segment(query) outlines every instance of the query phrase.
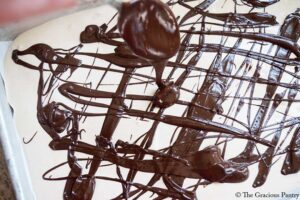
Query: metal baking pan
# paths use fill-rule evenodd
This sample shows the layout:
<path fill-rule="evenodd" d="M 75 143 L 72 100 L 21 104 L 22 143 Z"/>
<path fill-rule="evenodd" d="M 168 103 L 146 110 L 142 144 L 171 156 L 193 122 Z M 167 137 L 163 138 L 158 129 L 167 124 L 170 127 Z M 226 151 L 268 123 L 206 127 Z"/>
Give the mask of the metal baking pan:
<path fill-rule="evenodd" d="M 92 7 L 99 6 L 108 0 L 78 0 L 77 6 L 71 9 L 41 16 L 37 18 L 15 23 L 4 27 L 0 27 L 0 145 L 2 145 L 4 151 L 4 155 L 7 166 L 14 190 L 16 199 L 21 200 L 35 200 L 36 198 L 32 186 L 25 156 L 22 145 L 22 141 L 17 131 L 13 116 L 13 111 L 8 102 L 6 96 L 5 84 L 3 79 L 4 73 L 4 59 L 12 40 L 19 34 L 31 28 L 51 19 L 85 9 Z"/>
<path fill-rule="evenodd" d="M 15 124 L 13 118 L 13 111 L 9 105 L 6 98 L 5 86 L 2 76 L 3 78 L 4 63 L 3 63 L 6 52 L 11 42 L 7 41 L 8 42 L 0 42 L 0 74 L 1 72 L 0 81 L 0 141 L 2 146 L 4 150 L 4 155 L 11 178 L 15 193 L 16 199 L 20 200 L 24 200 L 35 199 L 34 193 L 31 186 L 31 183 L 27 168 L 24 152 L 23 151 L 20 137 L 18 135 Z"/>

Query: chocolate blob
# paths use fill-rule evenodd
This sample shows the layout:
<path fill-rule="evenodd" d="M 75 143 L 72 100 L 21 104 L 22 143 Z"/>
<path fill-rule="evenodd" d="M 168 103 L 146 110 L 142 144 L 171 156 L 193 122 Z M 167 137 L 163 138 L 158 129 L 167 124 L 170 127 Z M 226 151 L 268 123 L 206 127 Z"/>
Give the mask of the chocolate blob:
<path fill-rule="evenodd" d="M 174 56 L 178 52 L 180 45 L 180 39 L 179 28 L 172 12 L 167 5 L 158 0 L 139 0 L 135 1 L 130 1 L 122 4 L 119 15 L 118 26 L 120 33 L 133 52 L 138 56 L 151 61 L 166 60 Z"/>
<path fill-rule="evenodd" d="M 67 111 L 59 109 L 55 102 L 52 102 L 44 107 L 42 112 L 43 112 L 45 119 L 47 119 L 47 124 L 51 127 L 58 133 L 62 133 L 68 126 L 70 122 L 70 117 L 71 113 Z"/>
<path fill-rule="evenodd" d="M 243 3 L 252 7 L 259 8 L 263 8 L 269 6 L 278 2 L 280 1 L 278 0 L 242 0 Z"/>
<path fill-rule="evenodd" d="M 178 101 L 179 97 L 179 93 L 178 88 L 174 83 L 170 82 L 167 84 L 160 88 L 154 96 L 154 105 L 161 108 L 165 108 L 169 107 L 173 105 Z"/>
<path fill-rule="evenodd" d="M 149 61 L 154 66 L 156 73 L 156 81 L 159 87 L 164 87 L 161 79 L 165 66 L 167 60 L 172 57 L 178 52 L 180 45 L 180 39 L 179 28 L 177 24 L 176 19 L 169 7 L 159 0 L 138 0 L 136 1 L 131 1 L 122 4 L 119 15 L 118 26 L 120 32 L 123 38 L 131 49 L 136 55 Z"/>

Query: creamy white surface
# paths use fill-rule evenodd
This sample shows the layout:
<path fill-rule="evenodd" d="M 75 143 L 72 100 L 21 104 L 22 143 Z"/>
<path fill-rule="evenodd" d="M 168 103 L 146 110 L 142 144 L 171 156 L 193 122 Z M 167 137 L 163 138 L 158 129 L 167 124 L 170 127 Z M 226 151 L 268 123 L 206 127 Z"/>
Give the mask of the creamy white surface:
<path fill-rule="evenodd" d="M 9 101 L 15 110 L 15 118 L 20 137 L 27 140 L 37 131 L 37 135 L 31 143 L 23 146 L 27 159 L 34 190 L 38 199 L 50 200 L 57 199 L 62 199 L 62 195 L 64 186 L 64 181 L 54 182 L 42 180 L 42 174 L 51 167 L 62 162 L 66 161 L 66 152 L 56 152 L 51 150 L 48 145 L 51 140 L 49 136 L 43 131 L 36 119 L 36 113 L 37 85 L 39 76 L 37 72 L 27 69 L 15 64 L 11 59 L 11 50 L 16 49 L 23 50 L 36 43 L 45 43 L 55 48 L 67 48 L 75 46 L 79 43 L 79 34 L 88 24 L 95 24 L 99 25 L 108 21 L 116 11 L 112 8 L 108 6 L 104 6 L 95 9 L 84 11 L 54 20 L 21 34 L 13 43 L 8 52 L 6 60 L 6 66 L 5 79 Z M 287 176 L 281 176 L 280 171 L 284 157 L 271 168 L 268 180 L 262 187 L 254 189 L 251 186 L 257 172 L 257 164 L 250 167 L 250 177 L 246 182 L 235 184 L 213 184 L 204 188 L 200 187 L 197 192 L 199 199 L 219 199 L 230 200 L 235 199 L 235 193 L 246 191 L 250 193 L 260 192 L 261 193 L 274 193 L 287 192 L 295 189 L 299 191 L 300 178 L 300 174 L 296 174 Z M 114 136 L 114 141 L 120 139 L 131 142 L 135 140 L 140 134 L 147 131 L 152 123 L 145 123 L 132 119 L 130 120 L 122 120 Z M 121 192 L 121 185 L 100 180 L 97 180 L 97 184 L 95 192 L 94 199 L 109 199 L 115 196 Z M 287 14 L 295 11 L 296 6 L 300 7 L 300 3 L 296 1 L 282 0 L 280 3 L 267 9 L 269 13 L 277 16 L 280 25 Z M 155 150 L 167 144 L 161 141 L 168 141 L 174 129 L 161 123 L 156 133 L 167 133 L 165 134 L 157 134 L 153 146 Z M 95 52 L 98 46 L 101 52 L 106 52 L 101 44 L 91 44 L 84 47 L 83 51 Z M 234 154 L 241 151 L 244 147 L 244 141 L 240 141 L 231 145 L 230 150 Z M 93 132 L 87 140 L 93 141 L 94 135 L 98 133 L 99 125 L 103 122 L 95 120 L 89 124 L 97 123 L 97 126 L 88 128 Z M 104 168 L 99 170 L 101 175 L 107 175 L 116 177 L 115 168 Z M 137 182 L 147 183 L 151 174 L 140 173 L 136 178 Z M 58 170 L 58 173 L 51 173 L 55 176 L 66 176 L 68 171 L 67 166 L 62 170 Z M 210 11 L 218 12 L 223 1 L 218 1 Z M 230 3 L 226 4 L 221 12 L 232 11 L 232 4 Z M 171 107 L 166 113 L 176 114 L 179 108 Z M 139 69 L 138 72 L 150 74 L 151 68 Z M 157 86 L 153 85 L 148 89 L 147 94 L 152 94 L 155 90 Z M 130 89 L 132 93 L 139 93 L 142 88 L 134 87 Z M 299 106 L 288 114 L 297 115 Z M 146 107 L 146 103 L 142 103 L 136 107 Z M 120 77 L 112 77 L 116 83 Z M 274 34 L 278 32 L 277 28 L 274 28 Z M 88 64 L 92 60 L 85 60 Z M 144 197 L 141 199 L 149 199 L 149 197 Z M 133 139 L 129 140 L 132 133 Z M 113 80 L 106 80 L 109 83 Z M 180 97 L 184 99 L 189 97 Z M 113 88 L 105 88 L 111 90 Z M 136 137 L 134 133 L 138 133 Z M 189 184 L 197 182 L 193 181 Z M 54 96 L 59 99 L 59 96 Z M 189 86 L 192 87 L 193 83 Z"/>

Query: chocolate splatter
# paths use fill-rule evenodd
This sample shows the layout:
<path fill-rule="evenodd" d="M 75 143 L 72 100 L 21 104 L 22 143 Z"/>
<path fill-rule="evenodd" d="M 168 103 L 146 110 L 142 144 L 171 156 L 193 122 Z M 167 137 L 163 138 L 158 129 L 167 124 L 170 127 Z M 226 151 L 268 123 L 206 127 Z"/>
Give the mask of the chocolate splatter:
<path fill-rule="evenodd" d="M 110 28 L 107 24 L 87 26 L 80 36 L 81 44 L 68 50 L 53 48 L 45 44 L 36 44 L 23 51 L 14 50 L 12 57 L 16 63 L 39 73 L 40 77 L 38 85 L 37 117 L 41 126 L 52 139 L 50 146 L 53 150 L 67 150 L 67 162 L 48 170 L 46 174 L 65 164 L 69 165 L 70 171 L 67 177 L 55 178 L 43 176 L 47 180 L 66 180 L 64 199 L 92 200 L 97 180 L 120 182 L 123 192 L 114 199 L 138 198 L 147 192 L 156 193 L 158 199 L 170 198 L 179 199 L 196 199 L 195 192 L 199 185 L 216 182 L 225 183 L 236 183 L 246 181 L 250 173 L 247 166 L 258 163 L 259 171 L 252 187 L 259 187 L 265 183 L 274 161 L 275 156 L 286 155 L 282 170 L 283 175 L 297 173 L 300 169 L 299 149 L 300 145 L 299 117 L 289 115 L 291 107 L 300 101 L 296 98 L 299 89 L 298 80 L 298 71 L 291 72 L 291 68 L 298 68 L 300 55 L 298 40 L 300 36 L 300 9 L 286 17 L 278 35 L 266 33 L 267 28 L 278 24 L 275 17 L 265 12 L 250 12 L 255 8 L 265 8 L 278 2 L 278 0 L 242 0 L 243 6 L 253 7 L 249 13 L 214 13 L 207 11 L 215 0 L 205 0 L 197 5 L 191 6 L 190 0 L 168 1 L 169 7 L 157 0 L 139 0 L 123 4 L 119 17 L 119 21 Z M 112 138 L 121 119 L 130 117 L 139 120 L 151 120 L 152 127 L 134 142 L 118 141 L 113 143 Z M 91 144 L 81 141 L 81 135 L 87 131 L 80 128 L 85 119 L 94 117 L 105 117 L 100 133 L 95 138 L 95 143 Z M 175 131 L 169 146 L 158 151 L 151 148 L 155 135 L 159 134 L 156 129 L 161 122 L 179 128 Z M 96 87 L 89 83 L 71 82 L 70 78 L 76 70 L 90 70 L 89 73 L 104 71 L 103 76 Z M 115 92 L 110 92 L 99 89 L 107 72 L 114 72 L 123 75 Z M 229 160 L 225 155 L 231 140 L 243 139 L 248 141 L 244 151 Z M 81 46 L 97 42 L 115 47 L 114 53 L 81 52 Z M 146 85 L 157 84 L 157 91 L 151 96 L 141 94 L 128 94 L 127 89 L 132 85 Z M 102 161 L 107 161 L 116 166 L 117 178 L 97 176 Z M 52 101 L 51 96 L 54 90 L 77 105 L 82 105 L 81 110 L 64 103 Z M 142 184 L 133 182 L 138 172 L 144 172 L 154 174 L 150 181 Z M 178 105 L 187 106 L 181 116 L 166 114 L 166 109 Z M 198 65 L 205 58 L 204 53 L 214 53 L 214 58 L 208 69 Z M 30 54 L 36 56 L 41 62 L 39 66 L 34 66 L 20 57 Z M 133 101 L 146 101 L 150 104 L 144 111 L 132 108 Z M 149 75 L 137 73 L 137 69 L 152 66 L 156 73 L 155 77 Z M 176 18 L 170 8 L 177 6 L 187 9 L 185 15 Z M 266 87 L 263 97 L 255 97 L 255 88 L 258 84 Z M 194 187 L 184 188 L 183 184 L 186 179 L 197 179 L 198 183 Z M 83 63 L 77 56 L 87 56 L 95 59 L 92 65 Z M 76 155 L 79 152 L 87 155 L 88 164 L 82 165 Z M 184 83 L 191 78 L 196 78 L 195 88 L 185 88 Z M 94 65 L 96 58 L 110 63 L 108 67 Z M 106 108 L 107 112 L 89 112 L 88 107 Z M 203 141 L 216 139 L 214 145 L 202 148 Z M 292 131 L 293 135 L 286 149 L 282 149 L 282 145 Z M 189 102 L 181 98 L 184 91 L 194 96 Z M 159 179 L 163 181 L 167 189 L 153 186 Z M 209 43 L 211 35 L 220 37 L 219 43 Z M 129 168 L 128 177 L 123 177 L 120 167 Z M 165 67 L 172 69 L 166 79 L 162 80 Z M 228 38 L 235 38 L 234 45 L 230 47 L 226 45 Z M 251 41 L 250 50 L 243 49 L 244 41 Z M 270 68 L 266 79 L 262 74 L 262 67 Z M 291 78 L 290 83 L 282 82 L 283 77 L 287 73 Z M 272 117 L 279 113 L 281 122 L 271 121 Z M 110 104 L 100 103 L 98 99 L 111 99 Z M 261 144 L 267 148 L 262 154 L 257 147 Z M 237 64 L 237 56 L 243 56 L 242 64 Z M 83 174 L 83 166 L 89 169 L 88 174 Z M 245 120 L 238 117 L 242 113 L 246 113 Z M 229 101 L 229 110 L 223 106 Z M 131 106 L 126 105 L 127 100 L 131 100 Z M 273 48 L 277 48 L 273 56 L 271 52 Z M 233 94 L 227 94 L 235 86 Z M 216 117 L 224 117 L 222 123 Z M 179 76 L 173 75 L 180 69 Z M 63 78 L 64 74 L 69 74 L 68 78 Z M 110 67 L 115 64 L 119 69 Z"/>

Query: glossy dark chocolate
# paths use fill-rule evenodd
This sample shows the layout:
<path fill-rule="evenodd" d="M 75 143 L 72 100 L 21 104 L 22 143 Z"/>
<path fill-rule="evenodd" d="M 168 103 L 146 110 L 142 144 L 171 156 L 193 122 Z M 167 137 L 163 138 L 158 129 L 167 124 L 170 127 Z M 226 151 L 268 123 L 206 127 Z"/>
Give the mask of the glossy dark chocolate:
<path fill-rule="evenodd" d="M 238 183 L 247 180 L 249 173 L 248 166 L 257 163 L 259 170 L 252 187 L 259 187 L 265 183 L 276 155 L 286 154 L 281 173 L 285 175 L 300 172 L 300 138 L 299 117 L 288 117 L 291 106 L 299 101 L 296 97 L 299 89 L 297 69 L 299 65 L 300 49 L 297 42 L 300 36 L 300 15 L 298 10 L 286 17 L 278 35 L 265 33 L 264 29 L 278 24 L 275 17 L 265 12 L 234 13 L 213 13 L 206 11 L 216 0 L 205 0 L 196 5 L 184 0 L 168 2 L 169 6 L 181 6 L 188 10 L 183 16 L 175 17 L 169 7 L 157 0 L 138 0 L 124 3 L 120 11 L 118 23 L 111 28 L 107 24 L 87 26 L 80 35 L 81 44 L 69 50 L 55 49 L 45 44 L 36 44 L 23 51 L 14 50 L 12 57 L 15 63 L 39 72 L 40 78 L 38 85 L 37 117 L 41 126 L 52 139 L 49 145 L 53 150 L 67 150 L 67 161 L 62 164 L 47 171 L 43 177 L 47 180 L 66 180 L 63 197 L 67 200 L 92 200 L 97 179 L 119 182 L 124 191 L 113 199 L 138 199 L 147 192 L 152 192 L 157 195 L 156 199 L 170 198 L 175 199 L 196 199 L 195 192 L 200 184 L 221 183 Z M 102 79 L 94 89 L 88 83 L 84 84 L 61 79 L 62 75 L 67 72 L 71 75 L 79 69 L 120 73 L 122 77 L 115 92 L 104 91 L 99 89 Z M 119 140 L 113 144 L 112 139 L 120 120 L 125 117 L 131 117 L 153 121 L 150 129 L 134 143 Z M 105 117 L 100 133 L 95 138 L 95 144 L 89 144 L 79 139 L 85 131 L 80 126 L 84 117 Z M 159 151 L 151 149 L 154 137 L 157 133 L 157 128 L 160 123 L 178 127 L 178 134 L 173 136 L 169 146 Z M 82 44 L 99 42 L 115 47 L 114 52 L 104 54 L 80 51 Z M 154 84 L 159 85 L 152 97 L 142 94 L 127 94 L 127 88 L 133 84 Z M 231 140 L 248 140 L 243 152 L 230 159 L 226 157 L 226 149 Z M 106 61 L 124 69 L 120 70 L 114 68 L 85 64 L 75 56 L 86 56 Z M 107 161 L 115 165 L 118 178 L 98 176 L 97 172 L 101 170 L 101 161 Z M 49 97 L 56 89 L 62 96 L 79 105 L 83 105 L 81 111 L 66 104 L 53 101 Z M 255 8 L 266 8 L 279 0 L 242 0 L 243 5 Z M 46 177 L 48 173 L 67 163 L 70 171 L 67 177 L 57 178 Z M 149 109 L 141 110 L 133 109 L 131 105 L 126 105 L 126 100 L 135 101 L 149 101 Z M 201 59 L 205 59 L 203 53 L 215 53 L 214 59 L 207 69 L 197 65 Z M 166 109 L 176 105 L 187 106 L 182 116 L 166 114 Z M 148 183 L 135 183 L 135 177 L 140 172 L 150 173 L 154 175 Z M 196 89 L 184 87 L 185 80 L 196 77 L 193 72 L 200 73 Z M 78 152 L 88 155 L 87 163 L 88 173 L 83 175 L 83 167 L 76 156 Z M 285 105 L 282 121 L 274 124 L 269 124 L 279 107 Z M 21 59 L 25 55 L 34 55 L 42 62 L 38 67 Z M 137 69 L 152 66 L 156 72 L 156 77 L 137 73 Z M 256 97 L 253 92 L 257 83 L 267 86 L 263 97 Z M 184 189 L 183 184 L 186 179 L 198 179 L 198 185 Z M 277 48 L 274 55 L 262 53 L 262 49 L 269 44 Z M 108 109 L 105 113 L 91 113 L 86 110 L 90 106 Z M 270 64 L 267 79 L 262 76 L 262 63 Z M 293 134 L 288 146 L 282 151 L 279 150 L 289 133 Z M 187 92 L 193 95 L 192 101 L 182 100 L 180 93 Z M 204 140 L 216 139 L 215 145 L 202 148 Z M 290 83 L 281 82 L 284 74 L 292 76 L 294 80 Z M 246 123 L 239 119 L 241 111 L 247 107 Z M 237 38 L 233 46 L 229 47 L 225 45 L 228 37 Z M 161 79 L 166 66 L 172 68 L 166 80 Z M 210 35 L 219 36 L 222 41 L 218 44 L 209 40 Z M 242 50 L 244 39 L 252 42 L 249 50 Z M 261 153 L 256 149 L 256 145 L 265 145 L 266 151 Z M 167 189 L 154 186 L 159 180 L 163 181 Z M 96 99 L 111 99 L 110 104 L 101 103 Z M 273 131 L 271 139 L 261 136 L 269 131 Z M 123 177 L 120 167 L 128 169 L 127 177 Z M 227 90 L 238 81 L 233 92 L 229 95 Z M 237 56 L 243 56 L 242 64 L 236 65 Z M 171 80 L 177 69 L 181 70 L 178 77 Z M 229 109 L 224 109 L 223 105 L 230 99 Z M 223 122 L 214 121 L 217 116 L 225 118 Z M 207 25 L 223 29 L 207 30 Z M 288 67 L 295 67 L 295 74 L 289 71 Z M 212 19 L 219 22 L 209 23 L 205 19 Z M 141 82 L 137 83 L 130 82 L 135 78 Z M 285 129 L 289 129 L 281 142 Z M 198 36 L 198 43 L 191 39 Z M 251 109 L 258 105 L 257 112 Z M 283 88 L 283 92 L 278 92 L 278 88 Z M 201 74 L 204 78 L 200 84 Z M 63 81 L 56 86 L 58 80 Z M 174 61 L 168 60 L 175 56 Z M 254 69 L 253 75 L 248 74 Z M 260 50 L 253 50 L 258 46 Z M 48 72 L 52 74 L 46 78 Z"/>

